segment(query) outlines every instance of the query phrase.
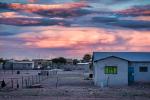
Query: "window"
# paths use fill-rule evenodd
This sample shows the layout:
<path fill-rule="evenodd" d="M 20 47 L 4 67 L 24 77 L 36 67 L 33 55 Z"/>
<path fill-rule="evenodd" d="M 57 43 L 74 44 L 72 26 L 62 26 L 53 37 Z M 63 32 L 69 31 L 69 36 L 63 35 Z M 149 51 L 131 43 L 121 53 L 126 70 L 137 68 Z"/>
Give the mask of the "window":
<path fill-rule="evenodd" d="M 148 72 L 148 67 L 139 67 L 139 72 Z"/>
<path fill-rule="evenodd" d="M 117 66 L 105 66 L 105 74 L 117 74 Z"/>

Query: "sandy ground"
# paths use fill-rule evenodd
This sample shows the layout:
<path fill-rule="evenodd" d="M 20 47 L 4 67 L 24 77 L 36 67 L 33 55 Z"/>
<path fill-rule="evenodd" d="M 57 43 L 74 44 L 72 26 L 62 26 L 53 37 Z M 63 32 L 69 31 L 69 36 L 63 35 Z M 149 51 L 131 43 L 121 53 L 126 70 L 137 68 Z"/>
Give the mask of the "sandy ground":
<path fill-rule="evenodd" d="M 148 84 L 140 85 L 142 84 L 137 84 L 133 86 L 128 87 L 116 87 L 102 88 L 94 86 L 92 80 L 84 80 L 84 77 L 83 72 L 75 71 L 71 71 L 73 72 L 59 72 L 57 76 L 50 77 L 50 78 L 46 80 L 41 83 L 43 87 L 44 88 L 36 88 L 20 89 L 0 91 L 0 100 L 121 100 L 119 99 L 124 100 L 150 100 L 150 85 Z"/>

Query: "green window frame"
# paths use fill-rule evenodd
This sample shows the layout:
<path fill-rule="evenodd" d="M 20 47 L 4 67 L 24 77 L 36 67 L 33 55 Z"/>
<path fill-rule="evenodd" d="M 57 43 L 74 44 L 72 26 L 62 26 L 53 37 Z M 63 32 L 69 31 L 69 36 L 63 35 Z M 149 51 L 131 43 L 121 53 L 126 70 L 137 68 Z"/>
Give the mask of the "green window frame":
<path fill-rule="evenodd" d="M 117 74 L 117 66 L 105 66 L 105 71 L 104 69 L 105 74 Z"/>

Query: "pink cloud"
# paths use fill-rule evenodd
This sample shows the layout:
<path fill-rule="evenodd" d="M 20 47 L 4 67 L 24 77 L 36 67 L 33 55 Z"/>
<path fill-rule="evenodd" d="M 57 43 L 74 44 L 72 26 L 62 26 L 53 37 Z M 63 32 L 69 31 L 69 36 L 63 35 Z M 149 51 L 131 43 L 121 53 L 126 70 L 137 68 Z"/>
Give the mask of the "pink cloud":
<path fill-rule="evenodd" d="M 137 20 L 144 21 L 150 21 L 150 16 L 137 16 L 139 17 L 134 17 L 133 20 Z"/>
<path fill-rule="evenodd" d="M 149 15 L 150 13 L 149 5 L 144 5 L 146 6 L 135 6 L 131 8 L 130 8 L 123 10 L 117 12 L 120 14 L 133 15 Z"/>
<path fill-rule="evenodd" d="M 56 27 L 52 27 L 50 29 L 41 31 L 42 32 L 34 33 L 26 33 L 19 35 L 19 38 L 21 38 L 27 41 L 25 44 L 25 45 L 30 47 L 45 48 L 53 48 L 70 47 L 76 46 L 80 47 L 84 47 L 81 45 L 96 44 L 94 43 L 106 44 L 110 44 L 114 42 L 115 40 L 115 36 L 108 34 L 106 34 L 104 30 L 99 30 L 95 28 L 72 28 L 62 27 L 54 26 Z M 52 28 L 56 29 L 55 30 L 51 30 L 51 29 Z M 94 35 L 91 35 L 92 34 Z"/>
<path fill-rule="evenodd" d="M 127 42 L 131 45 L 144 47 L 145 46 L 150 46 L 150 32 L 148 31 L 144 31 L 146 32 L 140 32 L 142 33 L 136 32 L 133 33 L 135 34 L 131 34 L 130 37 L 129 41 Z"/>
<path fill-rule="evenodd" d="M 1 46 L 6 45 L 10 47 L 14 47 L 17 51 L 18 49 L 19 48 L 29 50 L 39 50 L 39 48 L 41 53 L 41 49 L 47 51 L 44 51 L 45 57 L 47 53 L 51 55 L 51 52 L 55 52 L 57 56 L 68 55 L 72 57 L 75 57 L 80 56 L 86 53 L 91 53 L 94 51 L 150 51 L 150 36 L 149 31 L 145 31 L 127 30 L 117 30 L 101 28 L 85 27 L 71 27 L 53 26 L 49 26 L 41 27 L 43 26 L 39 27 L 33 27 L 23 28 L 23 30 L 28 30 L 28 32 L 24 32 L 12 36 L 7 39 L 3 39 L 3 42 L 1 42 Z M 21 43 L 12 40 L 18 39 L 22 41 Z"/>
<path fill-rule="evenodd" d="M 140 21 L 150 21 L 150 16 L 135 16 L 137 17 L 133 16 L 135 17 L 124 17 L 119 19 L 127 20 Z"/>
<path fill-rule="evenodd" d="M 34 3 L 38 0 L 28 0 L 28 2 Z"/>
<path fill-rule="evenodd" d="M 24 19 L 25 20 L 20 19 L 10 18 L 1 18 L 0 20 L 2 21 L 0 23 L 8 24 L 13 25 L 24 25 L 28 24 L 26 25 L 31 24 L 39 24 L 42 23 L 38 20 L 33 20 L 29 19 L 31 20 L 27 19 L 26 20 Z"/>
<path fill-rule="evenodd" d="M 101 28 L 83 27 L 74 27 L 70 28 L 58 26 L 52 26 L 54 27 L 50 27 L 42 29 L 38 32 L 34 32 L 24 33 L 16 36 L 26 41 L 24 44 L 24 46 L 31 48 L 71 48 L 76 50 L 80 50 L 80 52 L 87 50 L 88 51 L 94 51 L 98 50 L 103 51 L 123 51 L 128 50 L 126 51 L 135 50 L 150 50 L 146 48 L 149 46 L 150 46 L 150 36 L 149 31 L 145 31 L 125 30 L 111 30 L 111 32 L 106 29 Z M 118 40 L 118 36 L 123 41 L 125 41 L 121 44 L 119 38 Z"/>
<path fill-rule="evenodd" d="M 42 16 L 35 14 L 31 13 L 27 13 L 23 12 L 25 13 L 20 12 L 16 12 L 10 11 L 8 12 L 1 12 L 0 14 L 0 18 L 43 18 Z"/>

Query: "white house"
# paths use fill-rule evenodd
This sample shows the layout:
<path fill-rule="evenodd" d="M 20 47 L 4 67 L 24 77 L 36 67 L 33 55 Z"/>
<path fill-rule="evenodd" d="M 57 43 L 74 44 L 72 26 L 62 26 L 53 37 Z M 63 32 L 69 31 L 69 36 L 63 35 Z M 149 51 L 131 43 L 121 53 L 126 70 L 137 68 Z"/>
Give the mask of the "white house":
<path fill-rule="evenodd" d="M 94 52 L 93 55 L 92 63 L 93 65 L 93 77 L 95 85 L 102 86 L 118 86 L 129 85 L 133 83 L 134 82 L 150 82 L 150 52 Z"/>

